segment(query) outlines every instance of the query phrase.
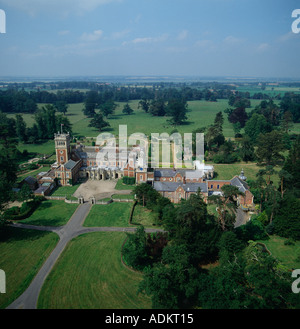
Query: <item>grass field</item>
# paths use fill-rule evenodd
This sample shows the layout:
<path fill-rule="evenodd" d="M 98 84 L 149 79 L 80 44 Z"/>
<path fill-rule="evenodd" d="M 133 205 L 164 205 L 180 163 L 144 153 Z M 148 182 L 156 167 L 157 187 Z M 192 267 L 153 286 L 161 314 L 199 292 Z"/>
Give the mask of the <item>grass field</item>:
<path fill-rule="evenodd" d="M 71 186 L 60 186 L 55 189 L 51 194 L 51 196 L 64 196 L 68 198 L 72 197 L 72 196 L 76 191 L 79 188 L 80 184 L 78 183 Z"/>
<path fill-rule="evenodd" d="M 213 162 L 212 166 L 213 165 L 217 174 L 214 178 L 215 180 L 219 179 L 223 180 L 227 180 L 232 179 L 235 175 L 239 176 L 241 172 L 242 168 L 244 171 L 244 173 L 247 178 L 247 180 L 255 180 L 257 179 L 256 174 L 262 167 L 257 166 L 257 164 L 253 163 L 245 163 L 223 164 L 214 164 Z M 271 180 L 273 181 L 274 185 L 278 185 L 279 181 L 279 176 L 275 174 L 271 176 Z M 274 169 L 278 172 L 281 168 L 277 167 Z"/>
<path fill-rule="evenodd" d="M 48 201 L 43 201 L 30 217 L 21 221 L 19 221 L 20 223 L 36 225 L 41 226 L 61 226 L 66 224 L 73 214 L 77 208 L 79 204 L 68 204 L 63 201 L 51 200 L 46 200 Z"/>
<path fill-rule="evenodd" d="M 6 272 L 6 294 L 0 294 L 0 309 L 5 308 L 26 290 L 32 280 L 44 262 L 50 254 L 56 245 L 59 239 L 58 235 L 54 233 L 20 229 L 7 227 L 5 237 L 2 232 L 0 247 L 0 268 Z"/>
<path fill-rule="evenodd" d="M 151 211 L 146 208 L 141 206 L 142 205 L 136 205 L 135 207 L 133 216 L 132 221 L 132 225 L 142 225 L 145 227 L 154 227 L 153 223 L 154 224 L 156 219 L 156 215 Z"/>
<path fill-rule="evenodd" d="M 122 179 L 118 179 L 117 183 L 115 187 L 116 190 L 132 190 L 134 189 L 134 185 L 129 185 L 123 184 Z"/>
<path fill-rule="evenodd" d="M 203 127 L 207 127 L 213 123 L 216 115 L 219 111 L 223 111 L 229 107 L 228 100 L 224 99 L 216 102 L 200 101 L 191 101 L 187 103 L 189 109 L 187 122 L 182 125 L 174 127 L 167 122 L 168 117 L 154 117 L 149 114 L 145 113 L 142 109 L 138 109 L 138 100 L 128 102 L 134 111 L 133 115 L 123 115 L 122 110 L 125 103 L 119 103 L 114 115 L 107 119 L 111 126 L 104 131 L 111 133 L 117 138 L 119 135 L 119 125 L 127 125 L 127 132 L 129 137 L 132 133 L 139 132 L 143 133 L 148 136 L 152 133 L 161 133 L 165 132 L 169 134 L 176 128 L 180 134 L 189 133 L 198 128 Z M 91 144 L 91 138 L 95 139 L 101 133 L 94 128 L 88 127 L 90 119 L 85 117 L 82 111 L 84 106 L 81 102 L 80 104 L 70 104 L 67 114 L 67 117 L 72 124 L 73 134 L 87 137 L 89 140 L 84 142 L 89 145 Z M 47 154 L 51 154 L 54 150 L 54 141 L 49 141 L 42 144 L 19 144 L 20 151 L 26 149 L 30 152 L 34 152 L 42 155 Z M 227 120 L 227 114 L 224 113 L 224 118 L 223 133 L 226 138 L 234 138 L 233 125 Z M 34 120 L 32 114 L 21 114 L 28 126 L 32 126 Z M 260 104 L 261 100 L 251 100 L 251 104 L 252 108 Z M 300 132 L 300 124 L 295 124 L 291 132 Z M 39 104 L 40 107 L 45 104 Z M 7 115 L 13 117 L 16 115 Z M 251 109 L 247 109 L 249 112 Z"/>
<path fill-rule="evenodd" d="M 130 213 L 133 203 L 124 203 L 114 202 L 107 205 L 94 205 L 90 211 L 85 221 L 83 226 L 88 227 L 129 227 L 129 221 Z"/>
<path fill-rule="evenodd" d="M 98 232 L 79 236 L 71 241 L 63 252 L 51 273 L 46 280 L 39 297 L 38 304 L 38 309 L 136 309 L 151 308 L 151 303 L 149 298 L 142 295 L 137 295 L 138 285 L 142 278 L 142 274 L 131 271 L 124 266 L 121 261 L 121 248 L 126 236 L 124 233 L 114 232 Z"/>
<path fill-rule="evenodd" d="M 294 268 L 300 268 L 300 241 L 297 241 L 294 246 L 288 245 L 284 245 L 284 241 L 288 240 L 287 239 L 279 237 L 280 236 L 270 236 L 270 239 L 261 241 L 260 242 L 264 243 L 275 258 L 279 260 L 279 261 L 290 269 Z"/>

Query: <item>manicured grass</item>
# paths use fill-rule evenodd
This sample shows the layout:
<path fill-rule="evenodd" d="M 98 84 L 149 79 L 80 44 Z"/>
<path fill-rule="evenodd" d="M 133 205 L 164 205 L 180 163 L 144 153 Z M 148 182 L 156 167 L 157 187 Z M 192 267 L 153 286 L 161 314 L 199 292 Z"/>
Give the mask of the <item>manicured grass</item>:
<path fill-rule="evenodd" d="M 215 173 L 218 175 L 213 178 L 216 180 L 220 179 L 223 180 L 229 180 L 233 178 L 235 175 L 239 176 L 243 168 L 244 172 L 244 173 L 247 178 L 247 180 L 255 180 L 257 179 L 256 174 L 260 169 L 264 169 L 264 167 L 260 167 L 255 163 L 244 163 L 222 164 L 216 164 L 212 163 L 215 169 Z M 271 176 L 271 180 L 273 181 L 274 185 L 278 185 L 279 181 L 278 175 L 276 174 L 275 174 Z M 281 170 L 280 169 L 279 167 L 274 168 L 277 172 Z"/>
<path fill-rule="evenodd" d="M 90 211 L 84 223 L 84 226 L 89 227 L 129 227 L 129 221 L 130 213 L 133 203 L 124 203 L 114 202 L 107 205 L 94 205 Z"/>
<path fill-rule="evenodd" d="M 68 204 L 63 201 L 52 200 L 48 200 L 42 202 L 32 215 L 28 218 L 18 222 L 20 223 L 36 225 L 41 226 L 61 226 L 66 224 L 69 220 L 77 208 L 79 204 Z"/>
<path fill-rule="evenodd" d="M 18 143 L 20 144 L 16 147 L 22 152 L 25 150 L 26 150 L 30 153 L 36 153 L 41 156 L 43 156 L 46 154 L 53 154 L 51 153 L 55 152 L 55 147 L 54 140 L 50 140 L 48 141 L 43 143 L 35 144 L 28 144 Z"/>
<path fill-rule="evenodd" d="M 56 245 L 59 239 L 58 235 L 54 233 L 29 230 L 7 227 L 0 235 L 0 268 L 6 272 L 6 294 L 0 294 L 0 309 L 5 308 L 24 292 L 44 262 L 50 254 Z"/>
<path fill-rule="evenodd" d="M 56 264 L 54 268 L 46 280 L 39 297 L 38 304 L 38 309 L 136 309 L 151 308 L 151 303 L 149 298 L 143 295 L 137 295 L 138 285 L 142 278 L 141 274 L 130 270 L 123 265 L 121 261 L 121 248 L 126 236 L 124 233 L 116 232 L 98 232 L 82 235 L 74 239 L 69 243 Z"/>
<path fill-rule="evenodd" d="M 134 195 L 130 194 L 114 194 L 113 196 L 112 194 L 112 199 L 124 199 L 122 200 L 127 199 L 132 200 L 134 199 Z"/>
<path fill-rule="evenodd" d="M 80 184 L 79 183 L 72 186 L 60 186 L 55 189 L 52 193 L 51 196 L 65 196 L 69 198 L 75 193 L 78 188 L 79 188 Z"/>
<path fill-rule="evenodd" d="M 142 205 L 136 205 L 134 211 L 132 221 L 132 225 L 142 225 L 145 227 L 154 227 L 154 225 L 156 218 L 156 214 L 146 208 L 141 206 Z"/>
<path fill-rule="evenodd" d="M 288 240 L 287 239 L 277 236 L 273 235 L 275 236 L 270 236 L 270 239 L 261 241 L 260 242 L 264 243 L 273 256 L 290 269 L 294 268 L 295 269 L 300 268 L 300 241 L 297 241 L 294 246 L 290 245 L 284 245 L 284 241 Z"/>
<path fill-rule="evenodd" d="M 208 204 L 207 207 L 208 214 L 209 213 L 213 215 L 218 216 L 218 213 L 216 209 L 216 205 L 214 204 Z"/>
<path fill-rule="evenodd" d="M 133 190 L 135 186 L 136 185 L 129 185 L 123 184 L 122 179 L 118 179 L 118 180 L 115 187 L 116 190 Z"/>

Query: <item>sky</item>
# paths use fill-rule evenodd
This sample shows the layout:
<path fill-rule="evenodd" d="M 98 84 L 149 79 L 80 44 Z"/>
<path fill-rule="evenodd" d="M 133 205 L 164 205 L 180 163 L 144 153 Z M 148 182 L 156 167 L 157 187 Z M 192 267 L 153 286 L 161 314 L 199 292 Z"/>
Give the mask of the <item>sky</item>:
<path fill-rule="evenodd" d="M 293 33 L 291 27 L 296 18 L 292 18 L 292 12 L 300 7 L 300 1 L 288 0 L 83 0 L 0 0 L 0 8 L 6 13 L 6 33 L 0 34 L 0 76 L 112 76 L 126 75 L 135 76 L 208 76 L 300 78 L 300 34 Z"/>

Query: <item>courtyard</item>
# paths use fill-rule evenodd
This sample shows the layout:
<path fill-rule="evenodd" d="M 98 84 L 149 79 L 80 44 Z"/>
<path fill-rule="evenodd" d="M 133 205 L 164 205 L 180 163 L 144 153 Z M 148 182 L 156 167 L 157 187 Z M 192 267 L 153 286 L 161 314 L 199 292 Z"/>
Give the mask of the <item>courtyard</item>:
<path fill-rule="evenodd" d="M 120 194 L 129 195 L 131 192 L 131 190 L 120 190 L 116 189 L 117 180 L 104 180 L 106 181 L 100 180 L 102 181 L 94 180 L 87 180 L 87 181 L 81 184 L 73 195 L 75 197 L 83 197 L 85 201 L 88 201 L 91 197 L 95 197 L 97 201 L 98 200 L 109 198 L 113 195 L 116 194 Z"/>

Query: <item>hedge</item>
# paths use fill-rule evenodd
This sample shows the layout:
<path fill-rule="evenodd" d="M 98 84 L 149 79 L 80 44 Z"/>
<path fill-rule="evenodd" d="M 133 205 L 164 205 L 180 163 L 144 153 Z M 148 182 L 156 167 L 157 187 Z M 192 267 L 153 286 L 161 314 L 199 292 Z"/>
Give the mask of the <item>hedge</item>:
<path fill-rule="evenodd" d="M 29 217 L 37 208 L 40 204 L 41 202 L 45 200 L 45 198 L 39 196 L 34 198 L 34 200 L 26 202 L 23 203 L 21 207 L 13 207 L 5 211 L 4 216 L 5 219 L 14 220 L 21 220 Z"/>

